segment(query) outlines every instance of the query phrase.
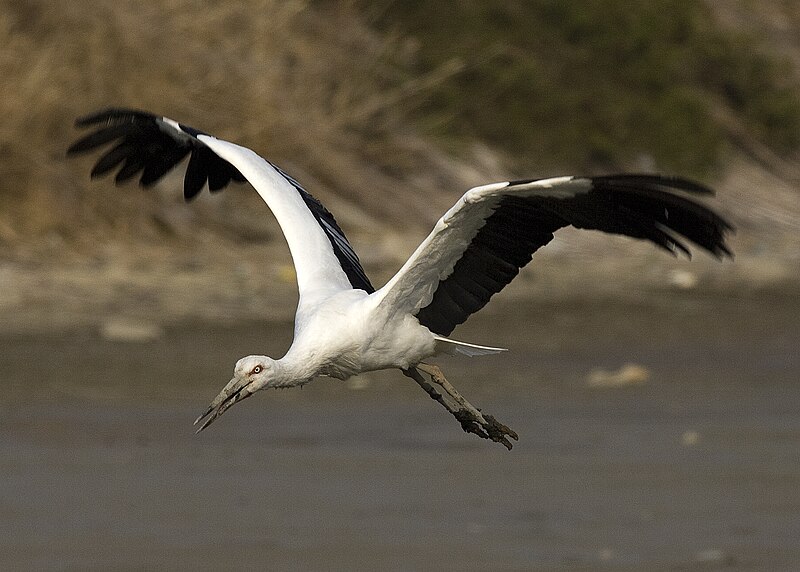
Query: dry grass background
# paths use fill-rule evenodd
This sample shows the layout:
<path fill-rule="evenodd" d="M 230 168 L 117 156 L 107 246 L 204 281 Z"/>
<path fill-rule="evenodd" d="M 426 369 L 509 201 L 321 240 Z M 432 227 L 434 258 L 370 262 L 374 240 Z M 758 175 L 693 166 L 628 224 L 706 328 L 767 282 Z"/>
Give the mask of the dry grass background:
<path fill-rule="evenodd" d="M 391 217 L 417 213 L 429 222 L 433 217 L 402 193 L 387 202 L 389 190 L 409 181 L 406 173 L 398 179 L 391 171 L 407 173 L 434 150 L 402 128 L 402 103 L 424 91 L 424 81 L 408 86 L 392 76 L 391 56 L 399 48 L 391 37 L 380 37 L 367 27 L 348 3 L 324 8 L 310 8 L 307 2 L 256 0 L 230 5 L 194 0 L 165 0 L 157 3 L 9 1 L 0 4 L 0 75 L 9 81 L 0 104 L 0 133 L 2 181 L 2 239 L 12 242 L 15 236 L 33 237 L 52 231 L 77 242 L 90 226 L 105 232 L 119 230 L 147 235 L 165 230 L 157 209 L 166 207 L 131 189 L 110 200 L 105 188 L 87 186 L 86 162 L 66 162 L 64 148 L 76 135 L 72 127 L 75 117 L 105 106 L 130 106 L 157 111 L 262 151 L 324 195 L 334 188 L 341 200 L 356 203 L 366 211 Z M 224 198 L 207 208 L 225 210 L 232 208 Z M 258 200 L 236 197 L 252 207 Z"/>
<path fill-rule="evenodd" d="M 270 280 L 284 274 L 288 259 L 274 224 L 256 195 L 243 187 L 211 197 L 206 193 L 189 209 L 181 203 L 179 174 L 146 193 L 131 185 L 115 191 L 111 182 L 88 183 L 89 160 L 66 160 L 65 149 L 75 137 L 74 118 L 105 106 L 128 106 L 154 111 L 253 148 L 287 169 L 336 214 L 379 283 L 461 192 L 473 184 L 533 173 L 514 173 L 502 153 L 476 141 L 456 158 L 416 131 L 409 117 L 430 91 L 463 71 L 463 63 L 454 59 L 419 77 L 409 78 L 401 70 L 415 50 L 415 39 L 371 27 L 356 3 L 250 0 L 233 4 L 203 0 L 113 1 L 0 0 L 0 73 L 4 87 L 0 103 L 0 282 L 6 294 L 0 306 L 5 315 L 30 316 L 22 307 L 51 319 L 55 312 L 158 313 L 169 307 L 198 305 L 184 295 L 188 284 L 222 314 L 269 309 L 251 302 L 279 289 Z M 767 285 L 794 283 L 800 248 L 800 204 L 796 166 L 738 130 L 737 118 L 727 118 L 733 152 L 719 171 L 720 207 L 741 229 L 734 245 L 740 256 L 736 268 L 719 270 L 707 260 L 690 268 L 712 284 L 761 276 Z M 567 236 L 542 257 L 571 256 L 575 273 L 596 266 L 595 280 L 579 279 L 570 271 L 542 266 L 528 272 L 537 289 L 587 289 L 600 282 L 616 283 L 627 270 L 657 285 L 677 268 L 670 259 L 625 241 L 595 241 L 593 236 Z M 752 3 L 741 1 L 720 12 L 722 24 L 741 28 L 754 10 L 760 13 L 759 30 L 768 39 L 800 29 L 800 19 L 790 3 L 776 4 L 770 19 Z M 121 308 L 119 298 L 149 299 L 153 288 L 173 292 L 164 300 L 139 304 L 139 309 Z M 764 49 L 778 49 L 796 65 L 800 46 L 766 41 Z M 234 273 L 242 276 L 236 294 L 219 294 Z M 266 280 L 258 268 L 265 257 L 272 262 Z M 591 258 L 602 253 L 606 264 L 597 266 Z M 285 291 L 292 292 L 290 275 L 283 283 Z M 275 306 L 287 306 L 280 295 Z"/>

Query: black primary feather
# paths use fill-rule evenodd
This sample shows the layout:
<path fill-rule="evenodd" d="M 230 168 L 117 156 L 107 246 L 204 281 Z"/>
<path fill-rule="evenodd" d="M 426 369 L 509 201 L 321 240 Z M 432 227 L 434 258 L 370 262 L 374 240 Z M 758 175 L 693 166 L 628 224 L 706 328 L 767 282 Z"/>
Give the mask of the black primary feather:
<path fill-rule="evenodd" d="M 553 239 L 553 233 L 566 226 L 596 230 L 648 240 L 674 254 L 678 252 L 691 255 L 682 239 L 688 240 L 719 258 L 732 255 L 725 242 L 725 236 L 733 227 L 712 210 L 689 197 L 675 192 L 708 195 L 714 194 L 708 187 L 684 179 L 651 175 L 614 175 L 591 178 L 591 190 L 567 198 L 502 196 L 482 227 L 477 232 L 449 276 L 440 281 L 430 303 L 418 311 L 417 317 L 421 323 L 437 334 L 448 336 L 455 327 L 484 306 L 493 295 L 504 288 L 532 258 L 533 253 Z M 534 182 L 527 180 L 513 182 L 509 186 Z"/>
<path fill-rule="evenodd" d="M 111 108 L 78 119 L 75 126 L 95 129 L 71 145 L 67 151 L 68 155 L 88 153 L 107 145 L 117 143 L 102 152 L 91 173 L 92 178 L 116 171 L 115 182 L 120 184 L 139 176 L 139 184 L 145 188 L 155 184 L 189 155 L 184 180 L 184 198 L 189 201 L 196 197 L 206 184 L 211 192 L 222 191 L 231 181 L 244 182 L 245 178 L 235 167 L 217 155 L 197 137 L 206 133 L 179 123 L 180 132 L 161 117 L 145 112 L 127 109 Z M 353 287 L 372 293 L 374 289 L 365 273 L 355 252 L 331 213 L 295 180 L 276 166 L 270 163 L 296 190 L 330 241 L 334 253 Z"/>

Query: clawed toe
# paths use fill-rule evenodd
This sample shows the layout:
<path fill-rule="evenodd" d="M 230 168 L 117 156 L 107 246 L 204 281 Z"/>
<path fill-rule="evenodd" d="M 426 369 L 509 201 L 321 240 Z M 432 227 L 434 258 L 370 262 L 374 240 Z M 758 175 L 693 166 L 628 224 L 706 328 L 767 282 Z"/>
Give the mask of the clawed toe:
<path fill-rule="evenodd" d="M 507 437 L 517 441 L 519 440 L 518 434 L 507 426 L 499 422 L 492 415 L 483 415 L 487 422 L 485 429 L 488 434 L 490 439 L 496 442 L 503 444 L 508 450 L 512 450 L 512 444 Z"/>
<path fill-rule="evenodd" d="M 489 434 L 483 429 L 481 423 L 473 413 L 465 409 L 459 409 L 453 413 L 454 417 L 458 420 L 464 432 L 475 434 L 482 438 L 486 439 L 490 438 Z"/>
<path fill-rule="evenodd" d="M 513 449 L 513 445 L 509 439 L 509 437 L 515 441 L 519 440 L 517 433 L 505 425 L 499 422 L 492 415 L 483 415 L 484 421 L 481 420 L 471 412 L 465 409 L 460 409 L 453 414 L 458 421 L 465 432 L 475 434 L 482 438 L 487 439 L 501 444 L 509 450 Z"/>

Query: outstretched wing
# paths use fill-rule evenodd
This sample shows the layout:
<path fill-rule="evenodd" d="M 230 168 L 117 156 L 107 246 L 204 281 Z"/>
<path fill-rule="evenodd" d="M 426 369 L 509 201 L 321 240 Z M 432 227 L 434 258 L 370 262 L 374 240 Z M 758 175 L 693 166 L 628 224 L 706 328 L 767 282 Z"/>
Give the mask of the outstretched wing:
<path fill-rule="evenodd" d="M 376 293 L 388 310 L 412 313 L 433 332 L 445 336 L 486 304 L 492 296 L 506 286 L 531 259 L 534 252 L 552 240 L 554 231 L 567 226 L 596 230 L 648 240 L 670 252 L 690 254 L 683 238 L 721 258 L 731 254 L 725 243 L 725 234 L 733 228 L 711 209 L 690 198 L 690 194 L 711 195 L 711 190 L 688 180 L 651 175 L 615 175 L 599 177 L 568 177 L 496 183 L 471 189 L 439 220 L 434 229 L 395 276 Z"/>
<path fill-rule="evenodd" d="M 111 147 L 103 152 L 90 174 L 95 177 L 117 170 L 115 180 L 118 185 L 139 175 L 140 184 L 146 187 L 155 183 L 189 155 L 184 182 L 184 195 L 187 201 L 198 195 L 206 184 L 211 192 L 221 190 L 231 182 L 250 182 L 276 216 L 288 243 L 295 265 L 301 297 L 312 292 L 319 293 L 352 288 L 374 291 L 352 247 L 330 212 L 316 199 L 302 188 L 299 183 L 276 166 L 250 150 L 215 138 L 207 134 L 169 119 L 144 112 L 125 109 L 108 109 L 76 120 L 77 127 L 92 127 L 93 131 L 77 141 L 68 150 L 68 154 L 85 153 L 113 143 Z"/>

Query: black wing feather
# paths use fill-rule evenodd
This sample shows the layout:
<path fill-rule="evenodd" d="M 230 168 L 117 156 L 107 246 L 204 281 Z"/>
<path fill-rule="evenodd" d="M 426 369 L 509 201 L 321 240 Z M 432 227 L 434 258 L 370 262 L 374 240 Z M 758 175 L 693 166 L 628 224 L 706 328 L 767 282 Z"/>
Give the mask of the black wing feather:
<path fill-rule="evenodd" d="M 130 128 L 127 124 L 112 124 L 107 127 L 91 133 L 78 140 L 69 148 L 68 153 L 81 153 L 89 151 L 126 135 Z"/>
<path fill-rule="evenodd" d="M 78 119 L 75 126 L 96 129 L 72 144 L 67 151 L 69 155 L 91 152 L 103 146 L 116 142 L 110 149 L 103 151 L 91 172 L 93 178 L 116 170 L 115 183 L 123 183 L 141 174 L 139 181 L 143 187 L 153 185 L 189 155 L 184 181 L 184 197 L 188 202 L 198 195 L 206 184 L 212 192 L 221 191 L 232 181 L 245 182 L 245 177 L 235 167 L 217 155 L 196 137 L 206 133 L 179 123 L 180 132 L 165 122 L 164 118 L 145 112 L 135 110 L 111 108 Z M 354 288 L 374 292 L 373 288 L 360 263 L 358 257 L 331 213 L 294 179 L 273 165 L 279 172 L 297 191 L 327 236 L 338 260 Z"/>
<path fill-rule="evenodd" d="M 207 179 L 207 175 L 202 165 L 202 160 L 198 149 L 191 152 L 184 180 L 184 197 L 186 201 L 190 201 L 199 194 L 206 183 Z"/>
<path fill-rule="evenodd" d="M 112 170 L 122 164 L 131 152 L 131 148 L 128 142 L 123 141 L 102 156 L 97 162 L 91 172 L 93 178 L 104 174 Z"/>
<path fill-rule="evenodd" d="M 733 227 L 710 208 L 674 191 L 705 195 L 714 194 L 709 188 L 685 179 L 648 175 L 613 175 L 591 178 L 591 190 L 566 198 L 556 198 L 540 196 L 523 197 L 511 195 L 502 196 L 482 227 L 477 232 L 449 276 L 440 281 L 431 302 L 416 313 L 420 323 L 439 335 L 449 335 L 455 327 L 485 305 L 493 295 L 503 289 L 532 258 L 538 249 L 550 242 L 558 229 L 568 226 L 596 230 L 648 240 L 673 253 L 682 252 L 690 256 L 690 251 L 681 239 L 686 239 L 719 258 L 732 255 L 725 242 L 725 236 Z M 513 182 L 509 186 L 533 182 L 527 180 Z"/>

